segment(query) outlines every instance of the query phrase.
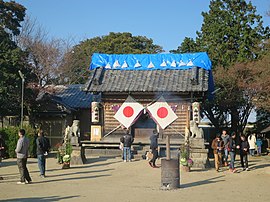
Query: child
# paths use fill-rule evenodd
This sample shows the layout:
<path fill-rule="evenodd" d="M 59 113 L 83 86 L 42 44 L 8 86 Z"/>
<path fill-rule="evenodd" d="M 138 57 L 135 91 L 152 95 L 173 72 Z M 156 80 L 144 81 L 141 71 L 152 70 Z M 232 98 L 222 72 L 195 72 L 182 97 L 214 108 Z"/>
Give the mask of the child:
<path fill-rule="evenodd" d="M 243 135 L 241 135 L 240 151 L 241 166 L 242 166 L 243 171 L 246 170 L 248 171 L 248 154 L 249 146 L 248 141 L 247 141 L 245 136 Z"/>
<path fill-rule="evenodd" d="M 224 149 L 224 143 L 221 139 L 221 135 L 220 137 L 219 133 L 213 141 L 211 146 L 213 150 L 214 154 L 215 164 L 216 171 L 219 172 L 219 170 L 222 158 L 222 153 Z"/>

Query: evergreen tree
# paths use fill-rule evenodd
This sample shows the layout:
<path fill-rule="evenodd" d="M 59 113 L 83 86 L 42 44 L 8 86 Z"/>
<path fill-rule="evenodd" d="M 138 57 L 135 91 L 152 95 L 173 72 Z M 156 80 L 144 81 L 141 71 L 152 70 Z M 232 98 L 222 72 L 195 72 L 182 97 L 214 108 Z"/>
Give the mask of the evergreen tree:
<path fill-rule="evenodd" d="M 216 88 L 220 88 L 219 92 L 215 94 L 215 100 L 205 102 L 203 107 L 206 115 L 217 128 L 231 126 L 233 131 L 242 132 L 247 120 L 247 118 L 253 106 L 252 100 L 253 96 L 253 92 L 245 89 L 239 80 L 242 77 L 245 72 L 250 72 L 250 70 L 245 71 L 245 65 L 240 66 L 244 69 L 240 71 L 235 63 L 248 62 L 258 59 L 268 49 L 265 49 L 265 42 L 269 37 L 269 27 L 263 27 L 262 16 L 258 15 L 256 9 L 251 2 L 248 3 L 244 0 L 211 0 L 209 8 L 211 9 L 207 12 L 202 12 L 203 20 L 201 31 L 197 32 L 197 36 L 196 40 L 188 38 L 187 37 L 175 52 L 182 52 L 187 51 L 189 52 L 204 51 L 208 53 L 213 65 L 213 71 Z M 231 121 L 227 122 L 229 116 Z"/>
<path fill-rule="evenodd" d="M 119 54 L 130 54 L 153 53 L 158 53 L 163 52 L 162 47 L 154 44 L 152 39 L 148 39 L 147 37 L 143 36 L 134 36 L 130 33 L 115 33 L 111 32 L 109 35 L 88 39 L 75 46 L 71 51 L 66 54 L 65 58 L 65 62 L 61 70 L 62 74 L 61 78 L 61 82 L 70 83 L 85 83 L 88 78 L 89 74 L 89 66 L 91 59 L 93 53 Z"/>
<path fill-rule="evenodd" d="M 25 61 L 25 53 L 18 47 L 14 41 L 15 36 L 19 34 L 20 30 L 20 24 L 23 20 L 25 15 L 25 9 L 22 5 L 18 4 L 13 1 L 9 2 L 5 2 L 0 0 L 0 69 L 1 67 L 0 76 L 0 117 L 2 118 L 7 115 L 19 115 L 20 108 L 21 90 L 21 79 L 18 73 L 19 69 L 25 76 L 26 84 L 32 80 L 30 71 L 27 67 Z M 27 89 L 26 94 L 26 102 L 31 99 L 31 94 Z"/>

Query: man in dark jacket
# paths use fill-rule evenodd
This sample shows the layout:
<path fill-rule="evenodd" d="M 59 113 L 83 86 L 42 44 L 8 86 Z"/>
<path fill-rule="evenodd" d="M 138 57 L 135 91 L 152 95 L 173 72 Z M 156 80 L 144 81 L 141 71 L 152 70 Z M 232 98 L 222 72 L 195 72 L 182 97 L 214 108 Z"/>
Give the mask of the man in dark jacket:
<path fill-rule="evenodd" d="M 245 136 L 243 135 L 241 135 L 240 151 L 240 156 L 241 164 L 243 171 L 246 170 L 248 171 L 249 170 L 248 167 L 248 155 L 249 145 L 247 140 Z"/>
<path fill-rule="evenodd" d="M 38 165 L 40 172 L 40 176 L 43 178 L 45 178 L 45 172 L 46 160 L 46 156 L 48 153 L 50 148 L 50 144 L 48 138 L 44 137 L 44 134 L 42 130 L 41 129 L 38 133 L 38 138 L 36 139 L 37 151 Z"/>
<path fill-rule="evenodd" d="M 230 164 L 230 171 L 234 173 L 236 172 L 236 170 L 234 166 L 235 159 L 236 155 L 236 149 L 239 149 L 240 147 L 237 143 L 236 137 L 236 133 L 234 132 L 233 131 L 229 140 L 229 146 L 228 148 L 230 156 L 231 161 Z"/>
<path fill-rule="evenodd" d="M 222 160 L 225 166 L 228 166 L 228 154 L 229 154 L 228 150 L 229 140 L 230 137 L 225 129 L 224 131 L 223 129 L 221 137 L 224 143 L 224 149 L 223 158 Z"/>
<path fill-rule="evenodd" d="M 123 144 L 123 156 L 124 162 L 131 162 L 131 146 L 134 140 L 132 136 L 131 135 L 127 129 L 125 136 L 124 134 L 124 136 L 120 138 L 120 142 L 124 143 Z"/>
<path fill-rule="evenodd" d="M 149 161 L 149 165 L 154 168 L 158 168 L 155 163 L 158 156 L 158 138 L 159 134 L 158 134 L 157 130 L 153 130 L 153 134 L 150 137 L 150 148 L 153 155 L 153 158 Z"/>

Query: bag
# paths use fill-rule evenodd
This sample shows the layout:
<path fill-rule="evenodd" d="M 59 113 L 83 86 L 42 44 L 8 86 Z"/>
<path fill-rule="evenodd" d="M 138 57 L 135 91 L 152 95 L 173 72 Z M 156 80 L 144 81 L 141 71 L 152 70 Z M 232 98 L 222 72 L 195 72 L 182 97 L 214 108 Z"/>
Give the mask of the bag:
<path fill-rule="evenodd" d="M 228 145 L 227 150 L 229 153 L 231 150 L 231 149 Z"/>
<path fill-rule="evenodd" d="M 120 142 L 119 147 L 120 150 L 123 150 L 123 144 L 124 143 Z"/>
<path fill-rule="evenodd" d="M 43 149 L 44 153 L 48 153 L 49 152 L 51 147 L 50 144 L 49 139 L 45 137 L 42 139 L 44 140 L 43 143 Z"/>
<path fill-rule="evenodd" d="M 149 150 L 146 154 L 146 160 L 151 161 L 153 158 L 153 153 L 150 151 Z"/>

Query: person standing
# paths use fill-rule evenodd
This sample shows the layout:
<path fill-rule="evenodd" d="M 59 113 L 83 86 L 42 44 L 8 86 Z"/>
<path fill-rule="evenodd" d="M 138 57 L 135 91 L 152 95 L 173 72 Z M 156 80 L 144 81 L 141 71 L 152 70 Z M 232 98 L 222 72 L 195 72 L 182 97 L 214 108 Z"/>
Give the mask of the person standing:
<path fill-rule="evenodd" d="M 261 137 L 259 134 L 258 137 L 256 141 L 257 149 L 257 155 L 260 156 L 261 155 L 262 141 Z"/>
<path fill-rule="evenodd" d="M 248 141 L 247 141 L 245 136 L 243 135 L 241 135 L 240 151 L 240 156 L 241 164 L 243 171 L 246 170 L 248 171 L 248 158 L 247 154 L 248 156 L 249 145 Z"/>
<path fill-rule="evenodd" d="M 254 156 L 255 152 L 256 142 L 256 137 L 254 133 L 252 134 L 248 137 L 249 151 L 250 155 L 253 156 Z"/>
<path fill-rule="evenodd" d="M 2 134 L 0 134 L 0 166 L 1 168 L 2 159 L 5 155 L 5 148 L 6 150 L 5 142 L 2 136 Z"/>
<path fill-rule="evenodd" d="M 223 129 L 221 137 L 224 143 L 224 152 L 222 160 L 223 160 L 224 166 L 228 166 L 228 157 L 229 153 L 228 151 L 229 139 L 230 137 L 225 129 L 224 131 Z"/>
<path fill-rule="evenodd" d="M 20 181 L 16 183 L 18 184 L 22 184 L 31 183 L 32 181 L 27 168 L 27 164 L 28 152 L 30 144 L 29 145 L 29 140 L 26 136 L 25 138 L 25 131 L 24 129 L 20 129 L 18 135 L 19 135 L 19 139 L 17 143 L 17 147 L 16 147 L 15 151 L 17 155 L 17 163 L 20 174 Z"/>
<path fill-rule="evenodd" d="M 134 140 L 130 133 L 129 134 L 129 130 L 127 130 L 125 135 L 124 136 L 120 138 L 120 142 L 124 143 L 123 144 L 123 156 L 124 162 L 131 162 L 131 146 Z"/>
<path fill-rule="evenodd" d="M 236 155 L 236 149 L 239 148 L 239 145 L 237 145 L 236 138 L 236 133 L 234 132 L 233 131 L 229 140 L 229 146 L 228 148 L 230 156 L 230 171 L 234 173 L 236 172 L 236 170 L 234 166 L 235 159 Z"/>
<path fill-rule="evenodd" d="M 158 158 L 158 139 L 159 135 L 157 131 L 158 130 L 153 130 L 153 134 L 150 137 L 150 148 L 153 155 L 153 158 L 149 161 L 149 165 L 154 168 L 158 168 L 155 163 L 157 158 Z"/>
<path fill-rule="evenodd" d="M 219 134 L 218 134 L 214 140 L 213 139 L 212 144 L 211 146 L 213 150 L 215 162 L 215 168 L 218 173 L 219 171 L 222 160 L 222 153 L 224 149 L 224 143 Z"/>
<path fill-rule="evenodd" d="M 42 130 L 41 129 L 38 133 L 38 136 L 36 140 L 37 151 L 38 165 L 40 172 L 40 177 L 45 178 L 45 173 L 46 161 L 46 157 L 49 151 L 50 147 L 49 139 L 45 137 L 44 138 L 44 134 Z"/>

